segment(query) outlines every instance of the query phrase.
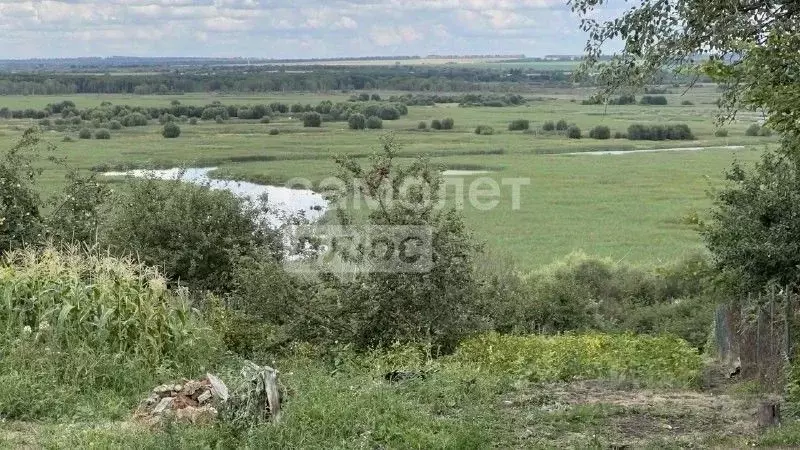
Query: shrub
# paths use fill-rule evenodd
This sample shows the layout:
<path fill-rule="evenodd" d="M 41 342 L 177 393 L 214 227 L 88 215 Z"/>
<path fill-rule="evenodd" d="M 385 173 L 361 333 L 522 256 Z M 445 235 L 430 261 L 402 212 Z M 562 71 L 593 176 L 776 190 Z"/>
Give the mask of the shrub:
<path fill-rule="evenodd" d="M 94 137 L 95 139 L 106 140 L 111 139 L 111 134 L 109 130 L 105 129 L 100 129 L 95 132 Z"/>
<path fill-rule="evenodd" d="M 122 124 L 117 120 L 113 120 L 109 122 L 109 126 L 108 124 L 110 130 L 118 130 L 122 129 Z"/>
<path fill-rule="evenodd" d="M 528 130 L 530 125 L 530 124 L 529 120 L 522 119 L 518 119 L 511 122 L 508 127 L 509 131 L 517 131 Z"/>
<path fill-rule="evenodd" d="M 228 109 L 222 106 L 210 106 L 203 109 L 201 115 L 201 119 L 206 120 L 210 120 L 220 118 L 223 120 L 226 120 L 230 117 Z"/>
<path fill-rule="evenodd" d="M 194 118 L 189 119 L 189 124 L 192 125 L 197 125 L 198 123 L 198 122 L 197 118 L 192 117 Z"/>
<path fill-rule="evenodd" d="M 164 138 L 175 138 L 179 137 L 181 133 L 181 129 L 176 123 L 172 122 L 167 122 L 164 126 L 161 133 Z"/>
<path fill-rule="evenodd" d="M 90 139 L 92 138 L 92 134 L 91 130 L 87 128 L 84 128 L 80 130 L 78 135 L 80 139 Z"/>
<path fill-rule="evenodd" d="M 169 280 L 187 285 L 193 289 L 227 292 L 232 290 L 232 280 L 236 265 L 241 257 L 261 254 L 275 242 L 265 218 L 266 206 L 243 201 L 229 192 L 188 184 L 178 180 L 163 181 L 147 179 L 132 181 L 129 188 L 116 198 L 100 229 L 100 242 L 118 255 L 134 254 L 146 264 L 163 268 Z"/>
<path fill-rule="evenodd" d="M 366 127 L 369 129 L 382 129 L 383 127 L 383 122 L 381 118 L 376 116 L 370 116 L 366 121 Z"/>
<path fill-rule="evenodd" d="M 62 142 L 74 142 L 74 139 L 70 136 L 64 136 L 62 140 Z"/>
<path fill-rule="evenodd" d="M 438 119 L 433 119 L 431 122 L 431 128 L 435 130 L 441 130 L 442 128 L 442 122 Z"/>
<path fill-rule="evenodd" d="M 677 124 L 665 126 L 663 125 L 652 125 L 632 124 L 628 129 L 627 137 L 631 140 L 691 140 L 695 138 L 687 124 Z"/>
<path fill-rule="evenodd" d="M 31 420 L 45 418 L 75 417 L 83 409 L 95 409 L 101 404 L 107 408 L 116 408 L 115 414 L 125 414 L 128 405 L 135 404 L 142 393 L 165 379 L 189 375 L 211 365 L 219 357 L 220 341 L 201 321 L 186 296 L 170 292 L 161 277 L 151 269 L 98 254 L 88 254 L 75 250 L 60 251 L 46 249 L 38 253 L 31 251 L 9 253 L 0 263 L 0 291 L 7 297 L 0 325 L 4 331 L 0 338 L 4 351 L 0 364 L 0 382 L 5 387 L 0 394 L 0 415 L 8 419 Z M 101 396 L 105 405 L 92 396 Z"/>
<path fill-rule="evenodd" d="M 714 321 L 715 302 L 703 296 L 693 298 L 672 300 L 668 302 L 634 308 L 622 317 L 621 328 L 640 334 L 670 334 L 680 337 L 688 342 L 694 347 L 702 351 L 708 339 L 709 327 Z"/>
<path fill-rule="evenodd" d="M 362 130 L 366 128 L 366 124 L 367 120 L 363 114 L 357 113 L 355 114 L 351 114 L 348 120 L 348 125 L 350 129 L 355 130 Z"/>
<path fill-rule="evenodd" d="M 39 126 L 47 128 L 51 126 L 51 121 L 48 119 L 42 119 L 38 122 Z"/>
<path fill-rule="evenodd" d="M 485 125 L 481 125 L 475 128 L 475 134 L 480 135 L 493 135 L 495 131 L 492 127 Z"/>
<path fill-rule="evenodd" d="M 688 106 L 692 106 L 695 104 L 691 101 L 687 100 L 683 100 L 681 103 L 681 105 Z"/>
<path fill-rule="evenodd" d="M 144 115 L 140 113 L 136 112 L 137 113 L 132 113 L 122 117 L 121 122 L 125 127 L 146 126 L 149 122 L 148 118 Z"/>
<path fill-rule="evenodd" d="M 418 123 L 417 129 L 422 130 L 427 130 L 427 123 L 423 121 L 422 121 Z"/>
<path fill-rule="evenodd" d="M 341 169 L 366 180 L 392 179 L 393 183 L 366 183 L 366 190 L 359 184 L 350 184 L 338 193 L 339 198 L 351 198 L 357 188 L 371 201 L 390 197 L 398 201 L 389 202 L 385 208 L 375 209 L 366 219 L 366 225 L 400 226 L 412 224 L 429 228 L 434 257 L 424 274 L 393 270 L 363 271 L 345 281 L 334 281 L 340 288 L 320 290 L 309 302 L 303 329 L 312 334 L 303 338 L 351 343 L 360 348 L 392 345 L 396 342 L 426 342 L 446 352 L 452 350 L 460 339 L 482 326 L 477 303 L 472 259 L 478 248 L 467 232 L 457 211 L 425 207 L 424 200 L 417 197 L 418 189 L 405 189 L 409 180 L 425 183 L 420 189 L 431 194 L 425 198 L 438 198 L 442 185 L 435 166 L 424 160 L 402 168 L 394 159 L 399 149 L 389 134 L 383 138 L 383 153 L 375 158 L 370 166 L 363 168 L 354 160 L 339 161 Z M 342 208 L 336 210 L 342 223 L 357 223 L 349 210 Z M 346 315 L 319 312 L 348 311 Z M 335 334 L 328 334 L 327 329 L 338 330 Z"/>
<path fill-rule="evenodd" d="M 451 118 L 446 118 L 441 121 L 442 129 L 445 130 L 452 130 L 454 126 L 454 120 Z"/>
<path fill-rule="evenodd" d="M 745 134 L 747 136 L 759 136 L 759 135 L 761 131 L 761 126 L 758 124 L 753 123 L 755 124 L 752 124 L 746 129 Z"/>
<path fill-rule="evenodd" d="M 641 98 L 639 103 L 642 105 L 667 105 L 668 103 L 667 98 L 663 96 L 654 96 L 646 95 Z"/>
<path fill-rule="evenodd" d="M 215 123 L 219 124 L 223 124 L 225 120 L 222 115 L 219 115 L 215 117 Z"/>
<path fill-rule="evenodd" d="M 772 131 L 771 129 L 765 126 L 763 127 L 761 127 L 759 134 L 761 136 L 767 137 L 771 136 L 773 132 Z"/>
<path fill-rule="evenodd" d="M 263 124 L 269 124 L 271 123 L 271 119 L 268 117 L 263 117 L 260 119 L 260 123 Z"/>
<path fill-rule="evenodd" d="M 571 381 L 577 379 L 610 379 L 633 380 L 659 385 L 690 387 L 698 380 L 702 366 L 702 359 L 695 349 L 682 340 L 672 336 L 649 336 L 594 334 L 551 336 L 521 336 L 501 335 L 492 333 L 468 339 L 459 346 L 454 359 L 489 373 L 512 374 L 536 382 Z"/>
<path fill-rule="evenodd" d="M 736 275 L 736 279 L 749 288 L 761 290 L 767 283 L 774 282 L 783 286 L 797 282 L 800 263 L 800 254 L 797 250 L 798 242 L 796 238 L 800 232 L 800 204 L 797 200 L 800 189 L 800 178 L 797 164 L 792 155 L 798 150 L 798 144 L 786 142 L 787 147 L 781 148 L 779 152 L 766 151 L 752 169 L 748 169 L 735 162 L 725 175 L 730 182 L 717 194 L 711 222 L 702 230 L 706 244 L 721 268 Z"/>
<path fill-rule="evenodd" d="M 163 114 L 159 117 L 158 122 L 159 120 L 159 124 L 163 125 L 172 122 L 177 122 L 177 118 L 173 115 L 168 113 L 167 114 Z"/>
<path fill-rule="evenodd" d="M 42 203 L 35 180 L 30 174 L 37 174 L 34 163 L 36 149 L 40 141 L 39 132 L 29 129 L 24 134 L 22 140 L 8 151 L 0 152 L 0 181 L 3 185 L 0 191 L 0 216 L 3 220 L 0 224 L 0 255 L 9 250 L 39 241 L 42 228 L 40 210 Z"/>
<path fill-rule="evenodd" d="M 559 131 L 565 131 L 567 130 L 569 126 L 566 120 L 564 119 L 560 119 L 556 124 L 555 128 Z"/>
<path fill-rule="evenodd" d="M 556 130 L 555 129 L 555 123 L 552 121 L 546 121 L 542 126 L 542 130 L 547 132 Z"/>
<path fill-rule="evenodd" d="M 276 128 L 274 128 L 269 131 L 269 135 L 275 136 L 273 135 L 278 135 L 280 134 L 280 130 Z"/>
<path fill-rule="evenodd" d="M 590 130 L 589 137 L 595 139 L 599 139 L 603 140 L 611 138 L 611 132 L 609 127 L 605 126 L 597 126 Z"/>
<path fill-rule="evenodd" d="M 574 125 L 571 125 L 567 130 L 567 137 L 571 139 L 581 139 L 582 135 L 581 130 L 580 128 Z"/>
<path fill-rule="evenodd" d="M 322 118 L 320 114 L 316 112 L 310 112 L 304 114 L 303 119 L 303 123 L 304 127 L 320 127 L 322 123 Z"/>
<path fill-rule="evenodd" d="M 616 131 L 614 134 L 614 139 L 627 139 L 628 135 L 624 133 L 619 131 Z"/>
<path fill-rule="evenodd" d="M 715 132 L 715 136 L 718 137 L 727 137 L 729 133 L 728 134 L 728 130 L 724 129 L 717 129 Z"/>

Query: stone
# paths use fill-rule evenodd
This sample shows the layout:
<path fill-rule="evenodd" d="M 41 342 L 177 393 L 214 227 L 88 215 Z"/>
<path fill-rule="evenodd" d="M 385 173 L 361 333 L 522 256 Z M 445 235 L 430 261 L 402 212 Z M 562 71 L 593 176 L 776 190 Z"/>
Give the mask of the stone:
<path fill-rule="evenodd" d="M 145 405 L 151 407 L 157 404 L 158 404 L 161 399 L 160 395 L 156 393 L 152 393 L 145 401 Z"/>
<path fill-rule="evenodd" d="M 166 411 L 171 409 L 174 403 L 174 398 L 170 397 L 166 397 L 161 399 L 157 406 L 153 409 L 152 414 L 155 415 L 161 415 Z"/>
<path fill-rule="evenodd" d="M 203 386 L 201 382 L 193 380 L 185 382 L 182 391 L 183 394 L 189 396 L 194 396 Z"/>
<path fill-rule="evenodd" d="M 192 424 L 208 424 L 213 422 L 216 418 L 218 413 L 216 409 L 210 406 L 196 407 L 189 406 L 175 411 L 175 417 L 177 421 Z"/>
<path fill-rule="evenodd" d="M 204 404 L 205 403 L 212 398 L 212 392 L 210 391 L 206 391 L 198 397 L 197 400 L 200 404 Z"/>
<path fill-rule="evenodd" d="M 229 396 L 229 392 L 227 387 L 223 381 L 214 375 L 207 373 L 207 378 L 211 385 L 211 391 L 214 398 L 221 402 L 226 402 Z"/>
<path fill-rule="evenodd" d="M 153 389 L 153 393 L 163 396 L 170 393 L 172 389 L 172 385 L 160 385 Z"/>

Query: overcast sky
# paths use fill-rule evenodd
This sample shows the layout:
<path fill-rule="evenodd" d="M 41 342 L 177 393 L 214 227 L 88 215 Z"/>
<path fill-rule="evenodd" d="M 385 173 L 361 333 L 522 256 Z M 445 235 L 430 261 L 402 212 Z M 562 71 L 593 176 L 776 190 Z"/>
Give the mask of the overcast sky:
<path fill-rule="evenodd" d="M 585 39 L 578 29 L 578 21 L 562 0 L 0 0 L 0 59 L 9 58 L 102 56 L 187 56 L 297 58 L 391 55 L 522 53 L 531 56 L 581 53 Z"/>

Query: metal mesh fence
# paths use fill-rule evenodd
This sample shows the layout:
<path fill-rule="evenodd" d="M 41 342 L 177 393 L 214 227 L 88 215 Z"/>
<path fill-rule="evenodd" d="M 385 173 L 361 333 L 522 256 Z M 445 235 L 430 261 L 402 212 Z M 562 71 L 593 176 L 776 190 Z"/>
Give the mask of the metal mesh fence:
<path fill-rule="evenodd" d="M 721 361 L 732 366 L 737 359 L 741 362 L 741 378 L 749 380 L 758 380 L 763 387 L 776 392 L 783 388 L 785 369 L 792 355 L 792 326 L 799 303 L 795 288 L 790 287 L 778 288 L 773 286 L 764 293 L 724 305 L 720 305 L 716 311 L 714 334 L 718 355 Z"/>

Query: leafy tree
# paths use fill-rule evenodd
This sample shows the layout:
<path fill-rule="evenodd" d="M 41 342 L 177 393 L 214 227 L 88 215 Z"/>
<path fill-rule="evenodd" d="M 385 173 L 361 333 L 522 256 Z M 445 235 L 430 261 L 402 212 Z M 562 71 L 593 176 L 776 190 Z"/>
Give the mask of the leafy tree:
<path fill-rule="evenodd" d="M 479 249 L 466 229 L 461 216 L 454 211 L 437 207 L 443 185 L 441 171 L 425 159 L 420 159 L 406 167 L 399 166 L 396 160 L 399 149 L 391 135 L 383 137 L 383 151 L 374 157 L 368 167 L 362 167 L 354 160 L 347 158 L 338 160 L 345 186 L 337 195 L 345 199 L 357 194 L 379 202 L 381 206 L 372 209 L 366 219 L 367 224 L 385 226 L 422 226 L 430 229 L 432 262 L 428 270 L 412 273 L 405 271 L 369 271 L 358 273 L 352 280 L 337 283 L 338 294 L 324 297 L 322 308 L 332 320 L 312 328 L 318 333 L 327 329 L 343 330 L 334 337 L 341 342 L 351 342 L 362 348 L 390 345 L 397 341 L 430 343 L 446 351 L 452 350 L 462 337 L 480 329 L 482 324 L 479 314 L 473 259 Z M 345 208 L 337 208 L 338 222 L 347 225 L 358 223 L 358 218 Z M 409 179 L 423 184 L 419 189 L 404 189 Z"/>
<path fill-rule="evenodd" d="M 96 131 L 95 131 L 94 135 L 95 139 L 102 140 L 107 140 L 111 139 L 111 134 L 109 130 L 107 129 L 100 129 Z"/>
<path fill-rule="evenodd" d="M 40 136 L 33 129 L 29 129 L 24 134 L 21 140 L 8 151 L 0 155 L 0 254 L 23 245 L 37 242 L 41 239 L 42 227 L 40 212 L 41 201 L 35 183 L 37 176 L 41 173 L 41 169 L 34 167 L 34 159 L 36 155 L 36 149 L 40 142 Z"/>
<path fill-rule="evenodd" d="M 7 152 L 0 153 L 0 254 L 23 246 L 40 245 L 51 239 L 57 242 L 93 242 L 97 229 L 99 210 L 108 193 L 107 187 L 97 181 L 94 174 L 84 177 L 74 170 L 67 170 L 66 184 L 55 197 L 46 201 L 39 196 L 37 182 L 43 171 L 42 165 L 37 163 L 41 147 L 50 152 L 55 149 L 52 145 L 43 143 L 38 131 L 32 128 L 25 131 L 20 141 Z M 63 165 L 63 161 L 51 160 Z M 46 216 L 42 211 L 50 211 Z"/>
<path fill-rule="evenodd" d="M 382 129 L 383 127 L 383 121 L 380 117 L 374 116 L 370 116 L 366 121 L 366 127 L 369 129 Z"/>
<path fill-rule="evenodd" d="M 442 124 L 440 120 L 436 119 L 435 119 L 431 121 L 431 129 L 437 130 L 441 130 L 442 128 Z"/>
<path fill-rule="evenodd" d="M 446 118 L 441 121 L 442 129 L 445 130 L 452 130 L 454 126 L 454 120 L 451 118 Z"/>
<path fill-rule="evenodd" d="M 149 120 L 146 116 L 140 113 L 136 112 L 137 113 L 132 113 L 122 117 L 121 122 L 125 127 L 146 126 Z M 80 118 L 77 119 L 80 120 Z"/>
<path fill-rule="evenodd" d="M 366 128 L 366 123 L 367 119 L 363 114 L 357 113 L 355 114 L 351 114 L 348 119 L 348 124 L 350 129 L 357 130 L 362 130 Z"/>
<path fill-rule="evenodd" d="M 475 134 L 480 135 L 493 135 L 495 131 L 491 126 L 483 125 L 481 125 L 475 128 Z"/>
<path fill-rule="evenodd" d="M 599 139 L 603 140 L 611 138 L 611 132 L 609 127 L 600 125 L 602 126 L 597 126 L 590 130 L 589 137 L 595 139 Z"/>
<path fill-rule="evenodd" d="M 530 126 L 530 124 L 529 120 L 522 119 L 518 119 L 511 122 L 508 127 L 509 131 L 517 131 L 528 130 Z"/>
<path fill-rule="evenodd" d="M 798 174 L 800 149 L 800 96 L 796 74 L 800 73 L 800 3 L 795 1 L 645 0 L 619 17 L 603 22 L 594 17 L 597 0 L 571 0 L 572 7 L 583 17 L 582 27 L 590 36 L 586 49 L 587 59 L 579 71 L 579 78 L 592 77 L 601 83 L 605 95 L 624 86 L 641 86 L 661 74 L 664 68 L 705 75 L 722 85 L 719 119 L 721 123 L 733 118 L 739 109 L 763 110 L 766 116 L 766 125 L 785 137 L 777 153 L 767 152 L 751 171 L 736 165 L 726 174 L 730 184 L 717 194 L 713 219 L 704 232 L 706 242 L 720 268 L 740 276 L 750 290 L 759 290 L 766 281 L 793 282 L 800 280 L 800 261 L 797 261 L 800 223 Z M 623 51 L 608 59 L 600 58 L 605 43 L 624 39 Z M 760 134 L 760 126 L 752 124 L 747 135 Z"/>
<path fill-rule="evenodd" d="M 736 162 L 726 174 L 727 185 L 717 196 L 711 223 L 706 225 L 703 234 L 707 245 L 714 255 L 719 267 L 740 277 L 748 288 L 757 290 L 767 282 L 774 281 L 783 284 L 800 282 L 800 219 L 800 172 L 796 155 L 785 152 L 767 152 L 759 163 L 751 170 L 747 170 Z M 792 152 L 800 150 L 795 142 Z"/>
<path fill-rule="evenodd" d="M 176 123 L 172 122 L 167 122 L 164 126 L 161 133 L 164 138 L 175 138 L 179 137 L 181 133 L 181 129 Z"/>
<path fill-rule="evenodd" d="M 275 256 L 279 255 L 274 235 L 265 219 L 266 205 L 262 203 L 251 204 L 236 197 L 229 192 L 191 184 L 178 180 L 132 180 L 128 188 L 119 193 L 104 216 L 100 230 L 100 243 L 118 255 L 134 255 L 145 264 L 162 268 L 170 280 L 197 289 L 223 293 L 233 290 L 233 275 L 241 257 L 257 257 L 267 250 Z"/>
<path fill-rule="evenodd" d="M 568 138 L 573 139 L 581 139 L 582 136 L 581 129 L 575 125 L 571 125 L 567 130 L 567 134 Z"/>
<path fill-rule="evenodd" d="M 315 112 L 309 112 L 304 114 L 303 121 L 304 127 L 320 127 L 322 123 L 322 117 L 319 113 Z"/>
<path fill-rule="evenodd" d="M 598 21 L 593 15 L 600 2 L 593 0 L 570 0 L 571 6 L 582 18 L 582 29 L 590 35 L 586 48 L 586 59 L 578 73 L 579 79 L 591 77 L 604 86 L 603 95 L 630 85 L 643 86 L 662 73 L 664 68 L 704 74 L 726 87 L 722 94 L 720 119 L 724 120 L 733 117 L 739 108 L 759 108 L 767 112 L 767 124 L 777 132 L 797 135 L 800 130 L 800 94 L 794 74 L 800 73 L 800 35 L 796 31 L 800 22 L 800 3 L 793 1 L 770 1 L 758 0 L 732 3 L 726 0 L 643 0 L 639 6 L 627 10 L 622 16 L 606 21 Z M 623 50 L 610 58 L 601 58 L 606 43 L 624 40 Z"/>
<path fill-rule="evenodd" d="M 567 130 L 569 126 L 566 120 L 564 119 L 560 119 L 556 124 L 555 126 L 556 130 L 561 131 L 565 131 Z"/>
<path fill-rule="evenodd" d="M 667 105 L 668 101 L 666 97 L 662 96 L 654 96 L 646 95 L 641 98 L 639 103 L 642 105 Z"/>

